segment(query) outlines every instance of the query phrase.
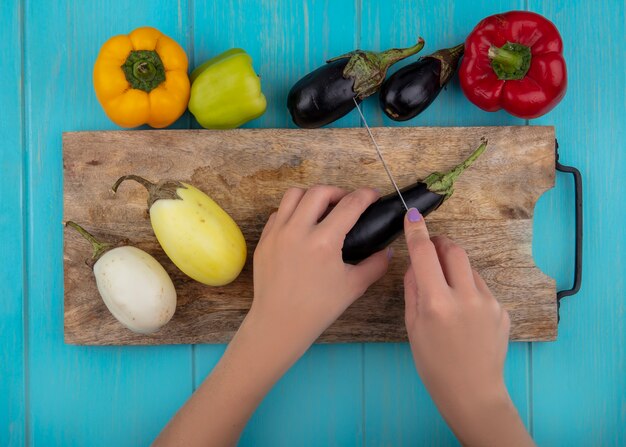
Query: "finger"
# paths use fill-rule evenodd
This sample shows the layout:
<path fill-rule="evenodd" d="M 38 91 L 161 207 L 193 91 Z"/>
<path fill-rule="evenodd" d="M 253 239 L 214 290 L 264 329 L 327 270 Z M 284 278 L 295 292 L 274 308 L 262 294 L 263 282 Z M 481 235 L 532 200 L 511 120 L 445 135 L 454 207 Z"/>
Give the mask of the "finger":
<path fill-rule="evenodd" d="M 491 295 L 491 293 L 486 283 L 479 273 L 476 270 L 472 269 L 473 278 L 477 289 L 478 289 L 481 294 L 486 295 Z"/>
<path fill-rule="evenodd" d="M 305 194 L 305 190 L 301 188 L 297 188 L 293 187 L 288 189 L 284 195 L 280 203 L 277 213 L 275 224 L 281 225 L 288 221 L 291 217 L 296 209 L 300 201 Z"/>
<path fill-rule="evenodd" d="M 507 335 L 507 339 L 508 341 L 508 336 L 510 333 L 510 328 L 511 324 L 510 315 L 506 309 L 502 308 L 502 323 L 505 331 Z"/>
<path fill-rule="evenodd" d="M 434 246 L 430 239 L 426 225 L 422 217 L 417 209 L 411 208 L 407 213 L 404 220 L 405 235 L 410 257 L 412 270 L 414 274 L 417 288 L 423 295 L 426 299 L 440 292 L 448 287 Z"/>
<path fill-rule="evenodd" d="M 362 188 L 348 194 L 341 199 L 320 225 L 324 231 L 331 231 L 340 236 L 342 241 L 345 236 L 354 225 L 365 210 L 380 197 L 379 193 L 375 190 L 370 188 Z"/>
<path fill-rule="evenodd" d="M 330 206 L 335 204 L 348 194 L 348 191 L 334 186 L 320 185 L 316 185 L 307 190 L 293 214 L 292 219 L 299 225 L 315 225 L 328 209 Z"/>
<path fill-rule="evenodd" d="M 275 221 L 277 214 L 276 212 L 273 212 L 268 219 L 263 230 L 262 231 L 259 241 L 260 242 L 264 239 L 271 230 Z"/>
<path fill-rule="evenodd" d="M 389 262 L 393 254 L 393 250 L 389 247 L 370 256 L 355 266 L 351 266 L 350 279 L 354 288 L 356 296 L 353 298 L 355 299 L 361 296 L 370 286 L 384 275 L 388 268 Z"/>
<path fill-rule="evenodd" d="M 447 282 L 453 288 L 462 290 L 470 287 L 475 287 L 475 283 L 470 263 L 467 255 L 464 249 L 445 236 L 436 236 L 431 239 L 434 245 L 438 255 L 440 264 Z"/>
<path fill-rule="evenodd" d="M 405 309 L 405 322 L 408 327 L 408 323 L 414 321 L 417 316 L 417 308 L 418 304 L 417 297 L 418 296 L 414 273 L 410 265 L 409 266 L 404 276 L 404 287 Z"/>

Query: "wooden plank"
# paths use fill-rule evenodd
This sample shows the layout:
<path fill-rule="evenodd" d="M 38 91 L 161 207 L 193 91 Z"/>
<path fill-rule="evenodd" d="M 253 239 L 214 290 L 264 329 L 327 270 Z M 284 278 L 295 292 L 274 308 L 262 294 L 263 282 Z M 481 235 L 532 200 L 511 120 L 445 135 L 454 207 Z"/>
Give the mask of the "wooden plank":
<path fill-rule="evenodd" d="M 358 46 L 358 25 L 360 2 L 352 0 L 335 0 L 331 2 L 278 0 L 269 2 L 250 2 L 212 0 L 194 3 L 194 61 L 196 66 L 204 60 L 226 49 L 237 46 L 246 49 L 253 59 L 255 68 L 260 76 L 263 90 L 268 100 L 268 109 L 262 117 L 247 124 L 243 127 L 294 127 L 285 105 L 287 91 L 292 84 L 330 57 L 350 51 Z M 331 445 L 359 445 L 363 444 L 362 393 L 362 347 L 358 344 L 336 344 L 314 347 L 305 353 L 299 362 L 277 384 L 252 417 L 241 438 L 239 445 L 305 446 Z M 199 345 L 194 348 L 195 384 L 199 384 L 218 360 L 224 350 L 222 345 Z M 359 121 L 354 113 L 332 124 L 332 127 L 357 126 Z"/>
<path fill-rule="evenodd" d="M 24 287 L 23 178 L 23 166 L 22 75 L 22 27 L 21 6 L 19 0 L 11 0 L 0 5 L 0 40 L 3 44 L 0 48 L 0 59 L 4 62 L 0 74 L 0 83 L 3 87 L 0 91 L 0 133 L 3 139 L 3 147 L 0 152 L 0 229 L 0 281 L 3 285 L 0 298 L 0 394 L 0 446 L 19 446 L 25 444 L 25 415 L 27 410 L 25 382 L 24 350 L 25 346 L 23 321 L 25 292 Z"/>
<path fill-rule="evenodd" d="M 186 47 L 189 21 L 187 1 L 155 0 L 149 5 L 121 0 L 81 2 L 61 0 L 46 8 L 38 2 L 25 2 L 26 12 L 26 99 L 29 223 L 28 234 L 29 346 L 28 359 L 30 384 L 29 437 L 33 445 L 59 445 L 124 446 L 148 445 L 192 391 L 192 373 L 191 350 L 188 346 L 150 348 L 97 348 L 66 346 L 63 340 L 62 202 L 62 158 L 61 135 L 64 130 L 99 129 L 115 129 L 115 125 L 108 120 L 96 100 L 92 85 L 92 67 L 100 46 L 109 36 L 128 32 L 138 26 L 154 25 Z M 187 127 L 186 117 L 176 125 Z"/>
<path fill-rule="evenodd" d="M 361 375 L 361 344 L 337 344 L 333 345 L 313 345 L 274 387 L 258 408 L 242 434 L 239 445 L 306 446 L 332 445 L 336 446 L 359 445 L 363 443 L 363 435 L 361 397 L 362 392 Z M 205 355 L 197 360 L 197 375 L 200 381 L 208 375 L 225 350 L 225 345 L 201 345 L 196 347 Z"/>
<path fill-rule="evenodd" d="M 65 268 L 66 276 L 66 342 L 102 344 L 225 342 L 232 336 L 250 306 L 252 286 L 251 261 L 238 280 L 222 288 L 208 288 L 186 277 L 167 261 L 153 237 L 145 208 L 146 190 L 126 186 L 114 197 L 109 188 L 118 176 L 136 172 L 151 179 L 172 178 L 191 183 L 212 195 L 240 224 L 252 251 L 265 221 L 288 187 L 330 183 L 350 189 L 366 185 L 388 185 L 388 180 L 376 159 L 366 135 L 361 129 L 271 130 L 124 132 L 88 132 L 64 134 L 65 219 L 84 223 L 104 240 L 129 239 L 161 260 L 178 286 L 179 304 L 173 321 L 155 335 L 138 335 L 123 328 L 106 310 L 96 290 L 94 281 L 84 281 L 91 274 L 84 262 L 86 244 L 74 231 L 66 230 Z M 490 140 L 490 150 L 457 182 L 455 195 L 430 219 L 433 232 L 444 231 L 465 246 L 475 265 L 512 316 L 512 339 L 554 339 L 556 332 L 554 281 L 541 273 L 533 264 L 530 250 L 533 207 L 539 195 L 554 184 L 553 128 L 546 127 L 492 127 L 488 128 L 383 128 L 374 130 L 383 147 L 396 146 L 387 156 L 401 184 L 408 184 L 432 171 L 446 170 L 470 153 L 484 135 Z M 320 342 L 404 340 L 402 289 L 403 262 L 394 262 L 388 274 L 321 336 Z M 396 245 L 399 260 L 405 259 L 405 249 L 400 241 Z M 357 170 L 359 177 L 345 174 Z"/>
<path fill-rule="evenodd" d="M 562 34 L 568 70 L 568 91 L 562 103 L 549 114 L 531 123 L 556 124 L 562 162 L 579 167 L 582 171 L 584 187 L 584 211 L 583 280 L 581 293 L 562 301 L 559 340 L 553 344 L 533 344 L 533 422 L 537 445 L 587 445 L 626 446 L 626 326 L 625 314 L 626 234 L 623 229 L 626 215 L 623 207 L 626 188 L 623 176 L 626 165 L 624 117 L 626 113 L 624 90 L 626 71 L 624 59 L 613 55 L 624 55 L 626 7 L 623 1 L 604 0 L 591 3 L 579 1 L 530 2 L 530 8 L 553 20 Z M 574 208 L 571 176 L 560 175 L 558 189 L 543 197 L 538 207 L 536 258 L 545 271 L 555 276 L 560 289 L 571 287 L 573 275 Z M 605 31 L 599 39 L 598 29 Z"/>
<path fill-rule="evenodd" d="M 364 351 L 365 438 L 369 446 L 391 445 L 395 446 L 414 445 L 459 445 L 439 415 L 422 383 L 417 376 L 408 345 L 365 344 Z M 458 45 L 482 18 L 495 13 L 509 10 L 524 9 L 524 2 L 520 0 L 501 0 L 486 2 L 456 1 L 428 2 L 409 2 L 382 0 L 369 0 L 363 3 L 361 48 L 379 50 L 400 45 L 409 45 L 419 34 L 425 38 L 426 44 L 420 55 L 430 54 L 438 49 Z M 365 113 L 371 125 L 386 126 L 436 126 L 523 125 L 524 121 L 502 112 L 490 113 L 482 111 L 465 99 L 456 75 L 428 109 L 413 119 L 402 122 L 392 121 L 383 114 L 376 96 L 364 102 Z M 507 386 L 524 420 L 529 421 L 528 378 L 530 352 L 527 343 L 515 343 L 510 345 L 506 363 Z M 416 60 L 415 57 L 394 65 L 390 72 Z"/>
<path fill-rule="evenodd" d="M 448 446 L 458 446 L 458 442 L 437 409 L 416 371 L 409 343 L 373 343 L 367 344 L 364 357 L 365 379 L 365 425 L 368 445 L 414 446 L 419 445 Z M 527 365 L 527 343 L 510 343 L 505 366 L 505 381 L 510 394 L 523 420 L 528 424 L 525 377 L 521 372 Z"/>

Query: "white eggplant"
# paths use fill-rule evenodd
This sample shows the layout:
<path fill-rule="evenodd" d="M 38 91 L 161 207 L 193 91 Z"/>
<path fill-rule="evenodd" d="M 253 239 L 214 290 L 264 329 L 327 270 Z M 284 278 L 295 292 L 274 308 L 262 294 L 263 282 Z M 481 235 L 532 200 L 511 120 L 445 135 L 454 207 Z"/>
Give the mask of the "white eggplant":
<path fill-rule="evenodd" d="M 132 331 L 144 334 L 149 334 L 155 332 L 167 323 L 173 316 L 176 306 L 176 292 L 171 279 L 166 271 L 156 259 L 144 251 L 132 246 L 122 246 L 114 248 L 110 245 L 99 242 L 90 234 L 72 221 L 66 224 L 77 230 L 82 235 L 91 242 L 94 250 L 93 258 L 93 270 L 99 292 L 105 304 L 114 317 L 123 325 Z"/>

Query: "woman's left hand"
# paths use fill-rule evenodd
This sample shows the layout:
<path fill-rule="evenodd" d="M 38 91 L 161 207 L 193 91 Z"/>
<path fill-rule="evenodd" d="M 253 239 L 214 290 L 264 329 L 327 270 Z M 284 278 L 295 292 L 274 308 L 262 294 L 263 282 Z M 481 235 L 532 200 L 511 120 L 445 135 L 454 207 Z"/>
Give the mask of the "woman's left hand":
<path fill-rule="evenodd" d="M 339 188 L 330 186 L 315 186 L 307 190 L 293 188 L 287 191 L 282 200 L 278 211 L 269 218 L 254 255 L 254 301 L 248 318 L 273 331 L 281 331 L 291 345 L 287 350 L 295 355 L 300 355 L 359 297 L 386 272 L 391 251 L 384 250 L 355 265 L 345 264 L 342 259 L 342 249 L 345 236 L 368 206 L 380 197 L 374 189 L 365 188 L 349 193 Z"/>
<path fill-rule="evenodd" d="M 164 446 L 174 445 L 197 446 L 211 445 L 222 446 L 235 445 L 246 422 L 271 387 L 320 335 L 329 326 L 374 282 L 384 274 L 387 268 L 389 251 L 378 252 L 355 266 L 345 264 L 342 259 L 342 247 L 346 235 L 366 208 L 380 196 L 372 189 L 362 189 L 349 193 L 339 188 L 328 186 L 316 186 L 308 190 L 292 188 L 284 196 L 277 212 L 269 218 L 254 255 L 254 300 L 250 311 L 217 366 L 156 440 L 155 445 Z"/>

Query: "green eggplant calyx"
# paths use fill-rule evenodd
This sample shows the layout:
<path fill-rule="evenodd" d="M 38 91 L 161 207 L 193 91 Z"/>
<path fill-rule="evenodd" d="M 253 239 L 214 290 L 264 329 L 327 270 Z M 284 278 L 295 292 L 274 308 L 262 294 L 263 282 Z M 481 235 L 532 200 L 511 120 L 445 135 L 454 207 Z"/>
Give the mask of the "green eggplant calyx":
<path fill-rule="evenodd" d="M 181 182 L 165 180 L 155 184 L 139 176 L 130 174 L 120 177 L 115 183 L 112 188 L 112 189 L 115 194 L 120 184 L 126 180 L 132 180 L 138 182 L 147 189 L 149 193 L 147 203 L 149 210 L 156 201 L 163 199 L 178 200 L 183 200 L 177 193 L 178 188 L 187 189 Z"/>
<path fill-rule="evenodd" d="M 160 57 L 156 51 L 150 50 L 140 50 L 136 51 L 131 51 L 121 68 L 125 75 L 126 79 L 133 89 L 137 89 L 142 90 L 148 93 L 165 81 L 165 69 Z"/>
<path fill-rule="evenodd" d="M 107 243 L 103 243 L 99 241 L 91 234 L 82 227 L 76 223 L 72 221 L 67 221 L 66 225 L 76 230 L 80 234 L 87 240 L 91 243 L 93 250 L 92 258 L 88 261 L 88 265 L 92 267 L 102 255 L 114 247 L 113 245 Z"/>
<path fill-rule="evenodd" d="M 492 68 L 500 80 L 518 80 L 523 79 L 530 67 L 532 54 L 530 48 L 521 44 L 508 42 L 501 47 L 491 46 L 488 51 L 488 56 L 491 61 Z"/>
<path fill-rule="evenodd" d="M 381 52 L 377 52 L 357 50 L 329 60 L 326 62 L 332 62 L 340 59 L 349 58 L 348 62 L 344 68 L 343 75 L 346 79 L 352 78 L 354 81 L 353 90 L 356 95 L 356 98 L 362 100 L 376 92 L 385 79 L 388 68 L 395 63 L 417 53 L 423 48 L 425 43 L 423 39 L 419 37 L 418 41 L 414 46 L 406 48 L 394 48 Z"/>
<path fill-rule="evenodd" d="M 439 60 L 441 65 L 440 74 L 440 87 L 445 86 L 455 72 L 457 68 L 459 60 L 464 52 L 464 44 L 461 44 L 454 47 L 440 50 L 425 57 L 426 58 L 433 58 Z"/>
<path fill-rule="evenodd" d="M 484 137 L 480 146 L 464 161 L 446 173 L 435 172 L 431 174 L 423 180 L 429 191 L 444 196 L 444 201 L 448 199 L 454 192 L 454 183 L 461 174 L 475 162 L 486 149 L 488 142 Z"/>

